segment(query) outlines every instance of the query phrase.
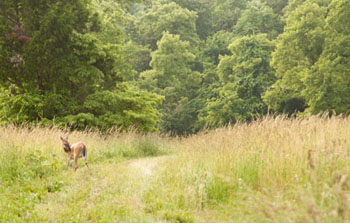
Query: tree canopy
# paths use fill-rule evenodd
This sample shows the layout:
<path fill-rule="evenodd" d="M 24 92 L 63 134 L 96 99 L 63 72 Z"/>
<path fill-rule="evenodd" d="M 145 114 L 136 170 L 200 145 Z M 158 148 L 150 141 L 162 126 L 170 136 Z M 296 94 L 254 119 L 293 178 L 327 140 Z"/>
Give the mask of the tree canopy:
<path fill-rule="evenodd" d="M 241 120 L 248 121 L 268 112 L 302 115 L 329 112 L 340 114 L 350 114 L 350 69 L 350 3 L 346 0 L 163 0 L 136 0 L 132 1 L 116 0 L 75 0 L 61 1 L 37 0 L 0 1 L 0 124 L 17 124 L 28 123 L 65 126 L 75 129 L 95 128 L 105 130 L 114 127 L 125 129 L 136 127 L 140 132 L 159 131 L 182 135 L 194 133 L 205 127 L 216 127 Z"/>
<path fill-rule="evenodd" d="M 6 33 L 1 38 L 1 49 L 0 74 L 1 86 L 0 101 L 2 105 L 0 111 L 0 120 L 4 123 L 17 123 L 39 121 L 46 123 L 55 121 L 60 125 L 67 125 L 73 128 L 99 127 L 103 129 L 112 127 L 117 124 L 126 128 L 138 122 L 141 129 L 155 130 L 158 119 L 156 105 L 161 103 L 159 96 L 155 97 L 144 91 L 138 90 L 131 92 L 119 87 L 130 73 L 129 65 L 124 62 L 121 45 L 117 43 L 123 42 L 119 29 L 111 29 L 115 24 L 114 15 L 100 12 L 106 10 L 109 5 L 102 5 L 94 11 L 90 8 L 97 3 L 83 0 L 73 1 L 52 1 L 44 0 L 39 3 L 24 0 L 3 2 L 1 13 L 1 33 Z M 91 105 L 98 103 L 103 107 L 108 106 L 107 110 L 97 110 Z M 112 117 L 108 115 L 111 109 L 116 114 Z M 118 110 L 112 109 L 117 106 Z M 94 99 L 94 103 L 90 101 Z"/>

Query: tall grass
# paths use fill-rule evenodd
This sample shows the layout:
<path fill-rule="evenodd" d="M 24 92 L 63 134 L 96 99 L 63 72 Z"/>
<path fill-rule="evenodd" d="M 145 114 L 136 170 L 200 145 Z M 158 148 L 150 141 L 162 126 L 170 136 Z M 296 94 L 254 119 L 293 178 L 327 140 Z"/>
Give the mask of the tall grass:
<path fill-rule="evenodd" d="M 178 157 L 168 162 L 168 167 L 163 172 L 158 184 L 164 186 L 160 188 L 156 186 L 147 193 L 144 198 L 149 205 L 149 212 L 156 214 L 163 213 L 165 218 L 169 218 L 169 212 L 173 219 L 179 219 L 183 222 L 191 222 L 196 221 L 211 222 L 350 222 L 350 119 L 342 117 L 323 117 L 315 116 L 300 120 L 279 116 L 277 117 L 266 117 L 248 124 L 241 123 L 228 127 L 206 132 L 181 140 L 181 151 Z"/>
<path fill-rule="evenodd" d="M 92 172 L 87 171 L 82 161 L 76 174 L 65 169 L 66 155 L 63 151 L 59 137 L 67 132 L 54 128 L 34 128 L 0 127 L 0 222 L 314 222 L 350 222 L 350 118 L 337 116 L 329 117 L 314 116 L 302 119 L 289 118 L 282 116 L 264 118 L 248 123 L 239 123 L 233 126 L 202 132 L 196 135 L 184 138 L 172 138 L 162 137 L 156 134 L 140 135 L 131 131 L 126 133 L 112 132 L 107 136 L 91 131 L 69 133 L 70 142 L 82 141 L 87 144 L 89 161 Z M 157 158 L 142 158 L 170 154 Z"/>

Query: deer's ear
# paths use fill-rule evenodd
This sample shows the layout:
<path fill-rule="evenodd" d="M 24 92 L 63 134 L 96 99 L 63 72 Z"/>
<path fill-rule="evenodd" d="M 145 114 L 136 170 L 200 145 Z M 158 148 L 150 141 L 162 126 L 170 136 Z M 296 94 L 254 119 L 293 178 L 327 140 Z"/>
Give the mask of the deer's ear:
<path fill-rule="evenodd" d="M 60 138 L 62 141 L 64 140 L 61 135 Z"/>
<path fill-rule="evenodd" d="M 67 134 L 65 138 L 66 138 L 67 141 L 68 139 L 68 135 Z"/>

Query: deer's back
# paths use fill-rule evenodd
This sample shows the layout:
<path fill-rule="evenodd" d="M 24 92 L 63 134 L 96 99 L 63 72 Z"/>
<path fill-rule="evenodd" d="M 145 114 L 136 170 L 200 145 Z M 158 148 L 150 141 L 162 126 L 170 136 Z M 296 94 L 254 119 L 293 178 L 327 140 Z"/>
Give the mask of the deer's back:
<path fill-rule="evenodd" d="M 71 148 L 75 154 L 79 154 L 79 156 L 82 156 L 83 152 L 85 155 L 86 149 L 87 149 L 85 144 L 81 142 L 78 142 L 73 144 L 72 143 Z"/>

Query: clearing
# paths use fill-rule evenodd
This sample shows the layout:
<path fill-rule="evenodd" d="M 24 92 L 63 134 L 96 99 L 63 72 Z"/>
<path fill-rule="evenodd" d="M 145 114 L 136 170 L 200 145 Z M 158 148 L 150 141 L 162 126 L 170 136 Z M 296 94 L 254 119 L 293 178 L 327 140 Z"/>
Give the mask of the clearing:
<path fill-rule="evenodd" d="M 111 220 L 115 222 L 161 222 L 158 217 L 144 212 L 144 204 L 142 201 L 144 191 L 148 189 L 156 179 L 162 168 L 162 163 L 171 158 L 171 156 L 160 156 L 162 157 L 142 158 L 119 163 L 101 164 L 91 165 L 91 172 L 80 163 L 79 168 L 75 174 L 70 170 L 65 173 L 63 177 L 68 184 L 59 192 L 49 194 L 46 200 L 36 206 L 34 213 L 37 219 L 50 222 L 111 222 Z"/>

